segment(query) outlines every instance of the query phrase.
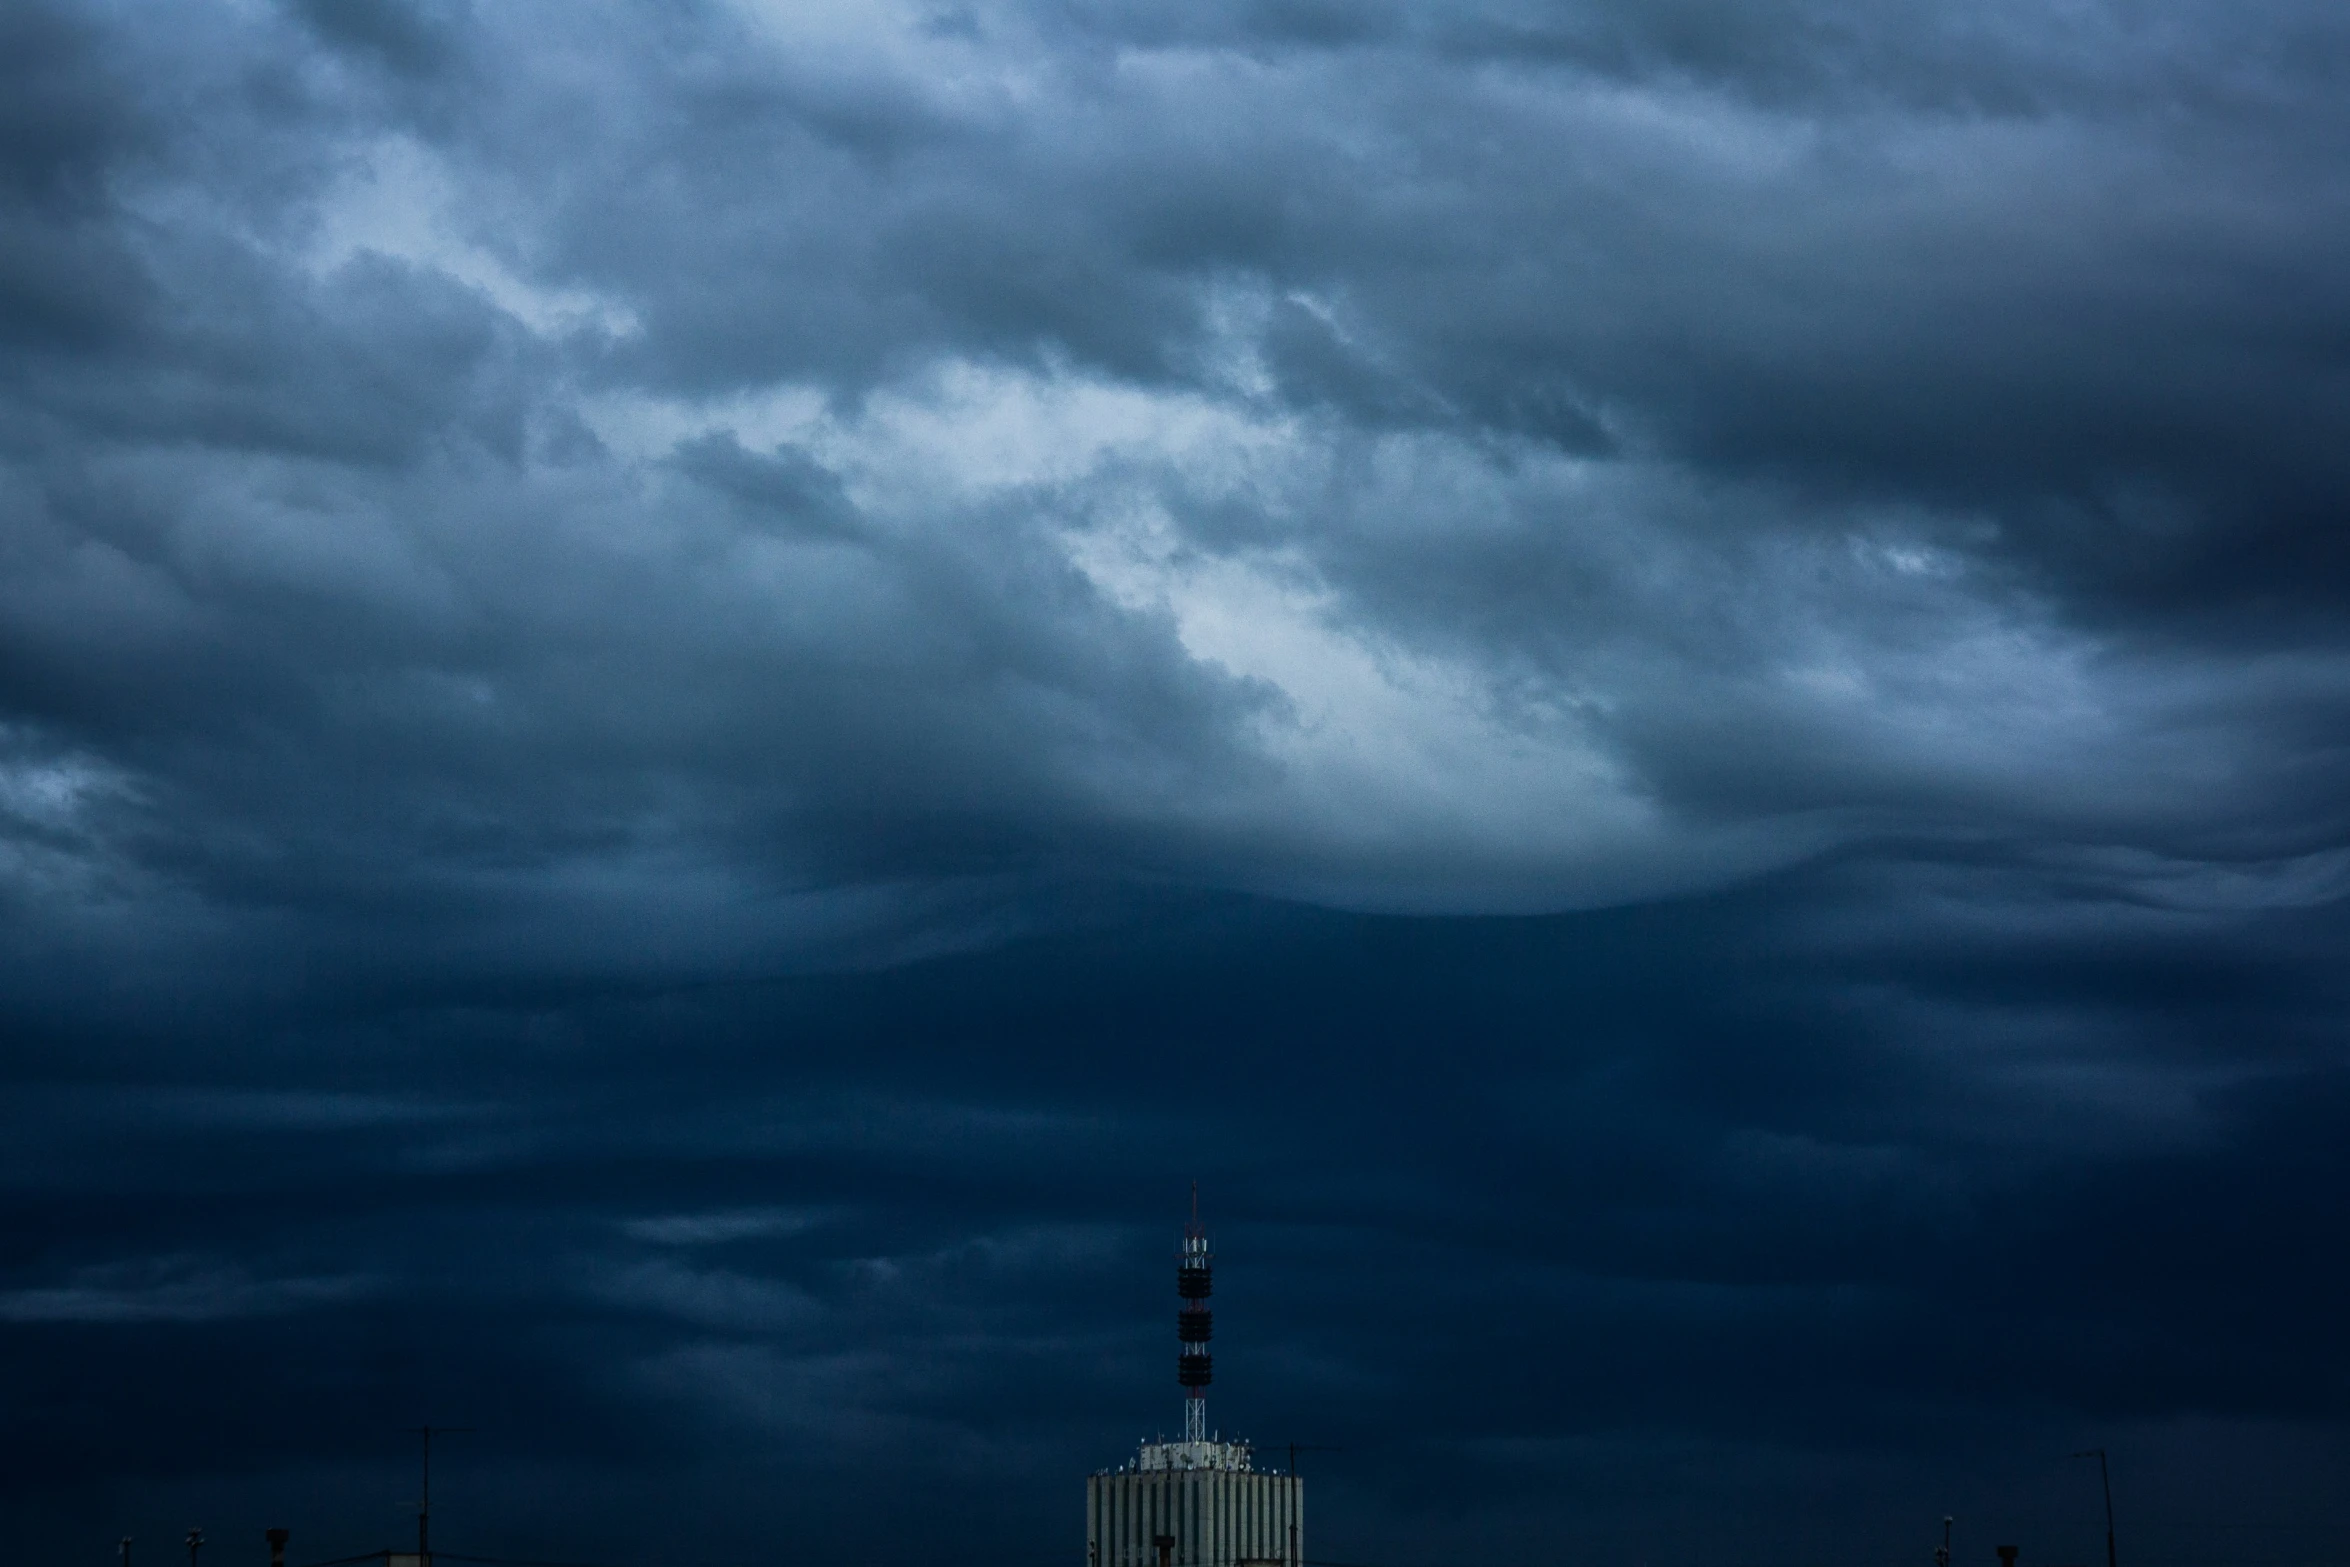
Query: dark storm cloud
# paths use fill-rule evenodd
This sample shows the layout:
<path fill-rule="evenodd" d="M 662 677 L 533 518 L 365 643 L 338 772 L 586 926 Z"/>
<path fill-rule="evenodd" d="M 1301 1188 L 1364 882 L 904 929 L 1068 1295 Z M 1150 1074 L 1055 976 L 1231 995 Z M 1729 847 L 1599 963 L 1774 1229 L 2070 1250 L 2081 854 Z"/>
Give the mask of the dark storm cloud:
<path fill-rule="evenodd" d="M 1582 1486 L 1594 1461 L 1629 1467 L 1639 1501 L 1679 1492 L 1657 1439 L 1802 1455 L 1812 1484 L 1881 1461 L 1874 1487 L 1918 1511 L 1944 1505 L 1998 1439 L 2060 1451 L 2081 1430 L 2159 1430 L 2183 1412 L 2249 1422 L 2335 1419 L 2342 1269 L 2298 1244 L 2337 1211 L 2339 1051 L 2297 1031 L 2339 1015 L 2340 981 L 2291 983 L 2296 944 L 2338 945 L 2338 910 L 2289 918 L 2105 919 L 2072 936 L 1834 929 L 1887 904 L 1865 876 L 1622 914 L 1438 924 L 1217 905 L 1160 905 L 1147 924 L 865 975 L 465 1016 L 426 1012 L 287 1041 L 235 1075 L 279 1086 L 186 1093 L 136 1085 L 17 1100 L 12 1190 L 49 1192 L 15 1228 L 36 1258 L 2 1294 L 24 1383 L 45 1363 L 87 1364 L 108 1324 L 142 1320 L 212 1337 L 142 1336 L 95 1396 L 137 1435 L 78 1426 L 40 1461 L 49 1484 L 121 1465 L 177 1473 L 173 1408 L 210 1442 L 281 1464 L 312 1446 L 359 1460 L 425 1402 L 493 1426 L 461 1492 L 469 1528 L 655 1545 L 666 1463 L 742 1488 L 702 1529 L 709 1559 L 729 1559 L 770 1530 L 853 1531 L 866 1471 L 991 1478 L 961 1517 L 899 1520 L 883 1549 L 913 1551 L 967 1529 L 1007 1556 L 1059 1529 L 1067 1476 L 1165 1409 L 1163 1235 L 1133 1217 L 1195 1162 L 1219 1172 L 1225 1418 L 1348 1447 L 1324 1472 L 1327 1549 L 1461 1549 L 1426 1490 L 1505 1510 L 1521 1487 Z M 510 1477 L 532 1462 L 622 1467 L 617 1493 L 535 1526 Z M 359 1494 L 348 1508 L 299 1503 L 310 1539 L 363 1547 L 383 1506 Z M 1993 1484 L 1983 1500 L 2057 1550 L 2064 1509 Z M 1837 1550 L 1891 1552 L 1883 1495 L 1850 1517 Z M 1555 1501 L 1551 1528 L 1621 1526 L 1621 1501 Z M 91 1126 L 112 1129 L 104 1168 L 58 1168 Z M 276 1420 L 246 1414 L 248 1379 L 273 1389 Z M 1811 1526 L 1782 1505 L 1761 1515 L 1794 1535 Z M 395 1084 L 463 1084 L 463 1102 Z"/>
<path fill-rule="evenodd" d="M 1766 1532 L 1773 1559 L 1894 1560 L 1945 1510 L 2011 1522 L 2044 1564 L 2096 1548 L 2076 1478 L 2031 1456 L 2111 1440 L 2161 1560 L 2185 1565 L 2257 1471 L 2342 1452 L 2343 964 L 2350 649 L 2344 646 L 2345 22 L 2318 4 L 827 5 L 482 6 L 312 0 L 160 9 L 16 4 L 0 26 L 0 817 L 9 1483 L 60 1560 L 123 1533 L 297 1519 L 316 1556 L 393 1538 L 403 1425 L 483 1425 L 449 1506 L 508 1554 L 724 1560 L 769 1550 L 1020 1560 L 1063 1545 L 1072 1476 L 1165 1415 L 1161 1213 L 1205 1175 L 1230 1281 L 1219 1408 L 1263 1438 L 1336 1443 L 1316 1504 L 1331 1560 L 1438 1563 L 1578 1541 L 1681 1563 Z M 2267 1499 L 2262 1550 L 2292 1559 L 2344 1520 Z"/>

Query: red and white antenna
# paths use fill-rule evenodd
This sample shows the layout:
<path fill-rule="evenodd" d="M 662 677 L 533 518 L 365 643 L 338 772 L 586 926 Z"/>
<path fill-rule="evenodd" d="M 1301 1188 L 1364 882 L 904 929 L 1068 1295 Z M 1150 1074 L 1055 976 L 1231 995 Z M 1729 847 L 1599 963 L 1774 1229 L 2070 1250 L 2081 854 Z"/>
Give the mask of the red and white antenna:
<path fill-rule="evenodd" d="M 1212 1378 L 1212 1359 L 1208 1346 L 1212 1332 L 1212 1314 L 1207 1303 L 1212 1291 L 1212 1260 L 1204 1227 L 1199 1220 L 1197 1182 L 1192 1183 L 1192 1211 L 1179 1254 L 1177 1291 L 1182 1302 L 1178 1315 L 1179 1357 L 1177 1378 L 1186 1391 L 1184 1440 L 1195 1444 L 1206 1442 L 1205 1391 Z"/>

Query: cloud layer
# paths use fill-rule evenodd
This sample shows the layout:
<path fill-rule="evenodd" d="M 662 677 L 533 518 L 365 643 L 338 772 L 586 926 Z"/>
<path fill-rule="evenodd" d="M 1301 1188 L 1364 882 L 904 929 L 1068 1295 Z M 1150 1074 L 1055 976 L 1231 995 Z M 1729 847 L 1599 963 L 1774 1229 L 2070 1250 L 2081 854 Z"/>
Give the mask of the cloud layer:
<path fill-rule="evenodd" d="M 2067 1486 L 2005 1455 L 2003 1423 L 2061 1451 L 2127 1422 L 2148 1471 L 2248 1473 L 2342 1444 L 2339 1226 L 2343 895 L 2350 890 L 2350 378 L 2349 19 L 2317 3 L 1357 3 L 467 5 L 453 0 L 220 0 L 160 9 L 26 0 L 0 12 L 0 887 L 15 1259 L 0 1296 L 27 1392 L 14 1444 L 54 1541 L 115 1538 L 122 1509 L 299 1485 L 348 1531 L 406 1425 L 480 1402 L 514 1552 L 655 1546 L 654 1511 L 741 1508 L 710 1560 L 792 1527 L 881 1555 L 1023 1556 L 1065 1482 L 1156 1397 L 1151 1208 L 1196 1173 L 1223 1187 L 1260 1283 L 1262 1419 L 1371 1451 L 1332 1479 L 1350 1559 L 1404 1567 L 1583 1538 L 1694 1561 L 1761 1517 L 1796 1556 L 1858 1561 L 1969 1486 L 2073 1548 Z M 909 1462 L 967 1510 L 867 1541 L 845 1501 Z M 231 1404 L 267 1384 L 303 1412 L 220 1416 L 194 1456 L 153 1434 L 175 1395 Z M 1413 1472 L 1483 1509 L 1465 1534 L 1396 1489 Z M 1709 1474 L 1678 1545 L 1652 1531 L 1692 1465 Z M 2318 1510 L 2276 1526 L 2280 1561 L 2341 1523 Z M 1412 1273 L 1376 1321 L 1357 1302 L 1363 1272 Z"/>
<path fill-rule="evenodd" d="M 545 892 L 673 912 L 762 952 L 830 937 L 842 916 L 801 896 L 1076 869 L 1398 908 L 1541 909 L 1712 886 L 1845 843 L 2023 833 L 2227 863 L 2320 851 L 2339 836 L 2331 507 L 2340 495 L 2337 225 L 2323 11 L 2256 10 L 2217 58 L 2187 12 L 1992 10 L 1962 29 L 1934 12 L 1511 11 L 951 11 L 746 5 L 649 14 L 330 5 L 201 12 L 133 32 L 103 14 L 24 13 L 11 182 L 10 736 L 24 885 L 304 917 L 359 895 L 451 901 L 479 919 Z"/>

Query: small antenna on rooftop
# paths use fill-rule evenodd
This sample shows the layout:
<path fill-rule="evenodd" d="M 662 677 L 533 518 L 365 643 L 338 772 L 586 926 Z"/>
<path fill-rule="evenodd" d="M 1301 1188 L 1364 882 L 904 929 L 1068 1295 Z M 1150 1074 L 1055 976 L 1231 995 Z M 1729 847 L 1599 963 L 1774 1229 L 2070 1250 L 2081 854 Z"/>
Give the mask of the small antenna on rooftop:
<path fill-rule="evenodd" d="M 1294 1477 L 1297 1472 L 1296 1455 L 1302 1452 L 1341 1452 L 1342 1448 L 1326 1445 L 1291 1442 L 1283 1445 L 1286 1449 L 1288 1456 L 1287 1473 Z"/>
<path fill-rule="evenodd" d="M 463 1427 L 435 1426 L 428 1424 L 417 1428 L 410 1428 L 422 1436 L 422 1485 L 418 1507 L 418 1539 L 420 1560 L 429 1562 L 430 1463 L 432 1438 L 436 1434 L 472 1433 L 477 1428 Z"/>

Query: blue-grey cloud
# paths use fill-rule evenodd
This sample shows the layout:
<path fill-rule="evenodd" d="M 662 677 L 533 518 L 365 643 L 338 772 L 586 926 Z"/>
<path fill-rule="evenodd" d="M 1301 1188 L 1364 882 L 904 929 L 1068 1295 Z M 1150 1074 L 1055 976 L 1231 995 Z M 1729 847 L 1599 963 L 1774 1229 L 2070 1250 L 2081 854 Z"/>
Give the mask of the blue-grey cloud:
<path fill-rule="evenodd" d="M 2345 637 L 2343 18 L 2319 4 L 1360 3 L 484 5 L 327 0 L 164 9 L 23 0 L 0 26 L 0 970 L 10 1485 L 60 1558 L 192 1509 L 300 1506 L 317 1555 L 391 1538 L 408 1424 L 479 1423 L 469 1537 L 512 1554 L 728 1560 L 769 1548 L 1007 1560 L 1057 1548 L 1072 1476 L 1164 1416 L 1160 1217 L 1199 1174 L 1231 1246 L 1231 1413 L 1265 1440 L 1331 1441 L 1327 1550 L 1388 1566 L 1586 1544 L 1693 1561 L 1761 1528 L 1788 1558 L 1891 1560 L 1951 1510 L 2011 1521 L 2043 1564 L 2097 1544 L 2062 1454 L 2109 1439 L 2173 1562 L 2224 1556 L 2181 1476 L 2248 1510 L 2254 1472 L 2341 1451 L 2342 982 L 2350 653 Z M 2346 1520 L 2263 1501 L 2264 1553 L 2298 1561 Z M 876 1536 L 873 1507 L 908 1475 L 943 1503 Z M 682 1554 L 661 1519 L 714 1519 Z"/>

